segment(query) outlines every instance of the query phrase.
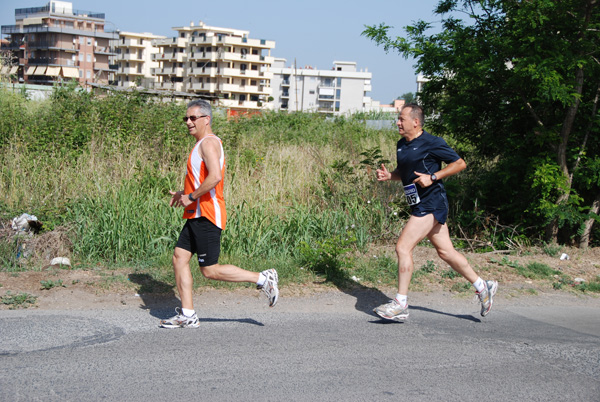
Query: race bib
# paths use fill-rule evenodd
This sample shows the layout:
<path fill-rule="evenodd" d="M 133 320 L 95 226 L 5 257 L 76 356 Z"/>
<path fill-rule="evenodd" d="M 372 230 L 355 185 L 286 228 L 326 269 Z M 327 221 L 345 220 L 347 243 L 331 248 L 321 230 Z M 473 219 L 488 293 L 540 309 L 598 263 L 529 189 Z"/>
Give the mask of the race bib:
<path fill-rule="evenodd" d="M 416 205 L 416 204 L 420 203 L 420 199 L 418 193 L 416 185 L 414 183 L 403 187 L 405 188 L 404 189 L 404 190 L 407 202 L 410 206 Z"/>

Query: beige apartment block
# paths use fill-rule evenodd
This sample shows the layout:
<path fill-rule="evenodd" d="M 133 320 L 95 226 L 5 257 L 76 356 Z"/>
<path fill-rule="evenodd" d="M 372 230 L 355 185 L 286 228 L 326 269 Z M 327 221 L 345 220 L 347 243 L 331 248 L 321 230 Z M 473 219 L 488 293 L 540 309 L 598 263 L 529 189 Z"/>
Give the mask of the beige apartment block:
<path fill-rule="evenodd" d="M 109 57 L 114 56 L 109 47 L 109 40 L 116 38 L 116 33 L 105 31 L 105 14 L 87 11 L 74 10 L 72 3 L 61 1 L 49 1 L 46 6 L 15 9 L 15 25 L 1 26 L 1 33 L 9 43 L 1 48 L 12 53 L 12 64 L 18 68 L 15 76 L 19 82 L 50 85 L 64 80 L 77 79 L 82 85 L 94 83 L 104 84 L 109 82 L 112 71 L 109 67 Z"/>
<path fill-rule="evenodd" d="M 112 49 L 117 54 L 114 58 L 114 62 L 117 66 L 114 84 L 120 88 L 140 87 L 147 88 L 154 88 L 156 79 L 154 74 L 159 66 L 159 62 L 152 57 L 153 53 L 158 53 L 159 49 L 152 44 L 154 40 L 164 39 L 167 37 L 145 33 L 119 32 L 119 39 L 111 42 Z"/>
<path fill-rule="evenodd" d="M 151 57 L 160 64 L 152 73 L 158 79 L 154 86 L 155 89 L 194 93 L 212 101 L 216 105 L 228 108 L 232 114 L 249 112 L 270 106 L 272 72 L 270 70 L 274 60 L 270 53 L 275 46 L 275 41 L 249 38 L 249 31 L 208 26 L 201 21 L 197 26 L 191 22 L 190 26 L 172 28 L 178 33 L 176 37 L 164 39 L 154 39 L 153 44 L 160 50 Z"/>

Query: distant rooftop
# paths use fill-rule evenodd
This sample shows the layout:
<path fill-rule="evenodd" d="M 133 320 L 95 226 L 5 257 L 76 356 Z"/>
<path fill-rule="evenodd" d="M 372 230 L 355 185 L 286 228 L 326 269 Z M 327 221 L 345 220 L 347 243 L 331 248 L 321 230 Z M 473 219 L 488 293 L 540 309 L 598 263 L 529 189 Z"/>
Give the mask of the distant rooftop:
<path fill-rule="evenodd" d="M 105 13 L 100 13 L 89 11 L 75 10 L 67 8 L 58 8 L 58 11 L 54 6 L 56 5 L 53 3 L 49 3 L 48 5 L 40 7 L 36 7 L 24 8 L 15 9 L 15 17 L 23 18 L 28 16 L 42 13 L 47 14 L 51 12 L 54 14 L 59 14 L 76 16 L 101 19 L 105 19 Z M 52 4 L 52 12 L 50 5 Z"/>

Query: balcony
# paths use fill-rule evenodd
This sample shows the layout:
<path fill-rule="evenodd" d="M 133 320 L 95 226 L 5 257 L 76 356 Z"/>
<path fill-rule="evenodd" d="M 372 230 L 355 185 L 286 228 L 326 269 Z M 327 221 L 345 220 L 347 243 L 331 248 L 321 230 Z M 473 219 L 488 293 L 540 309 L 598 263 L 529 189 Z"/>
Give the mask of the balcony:
<path fill-rule="evenodd" d="M 160 76 L 161 75 L 169 76 L 182 77 L 184 76 L 184 69 L 181 67 L 166 67 L 162 68 L 152 68 L 151 70 L 151 74 L 154 75 Z"/>
<path fill-rule="evenodd" d="M 128 54 L 119 54 L 116 56 L 116 60 L 121 61 L 134 61 L 141 62 L 145 61 L 143 59 L 139 57 L 137 53 L 130 53 Z"/>
<path fill-rule="evenodd" d="M 331 106 L 319 105 L 317 109 L 318 112 L 323 113 L 332 113 L 335 111 L 333 105 Z"/>
<path fill-rule="evenodd" d="M 114 32 L 105 31 L 96 29 L 92 30 L 77 29 L 68 27 L 51 27 L 46 25 L 39 24 L 35 25 L 29 25 L 25 26 L 11 25 L 2 26 L 1 31 L 1 35 L 25 34 L 30 33 L 38 34 L 39 33 L 57 33 L 82 36 L 89 36 L 97 38 L 112 39 L 117 39 L 119 35 Z"/>
<path fill-rule="evenodd" d="M 183 87 L 183 83 L 181 82 L 157 82 L 153 84 L 154 89 L 165 90 L 178 91 L 182 91 Z"/>
<path fill-rule="evenodd" d="M 224 68 L 222 72 L 222 76 L 237 77 L 241 77 L 250 79 L 265 80 L 270 80 L 274 77 L 272 72 L 264 72 L 257 70 L 249 70 L 251 69 L 242 70 L 238 68 Z"/>
<path fill-rule="evenodd" d="M 174 37 L 170 38 L 160 39 L 153 39 L 152 42 L 152 46 L 157 47 L 174 47 L 185 48 L 188 41 L 184 38 Z"/>
<path fill-rule="evenodd" d="M 224 84 L 220 87 L 223 92 L 238 93 L 246 94 L 267 95 L 271 95 L 271 88 L 261 85 L 248 85 L 228 84 Z"/>
<path fill-rule="evenodd" d="M 196 51 L 188 54 L 188 60 L 193 61 L 209 61 L 216 62 L 219 57 L 218 52 L 200 52 Z"/>
<path fill-rule="evenodd" d="M 192 83 L 188 85 L 189 91 L 198 91 L 209 92 L 213 93 L 218 90 L 217 89 L 217 84 L 215 83 Z"/>
<path fill-rule="evenodd" d="M 227 60 L 254 63 L 261 65 L 266 64 L 273 64 L 274 61 L 274 57 L 258 55 L 236 53 L 230 52 L 223 52 L 222 57 L 218 58 L 221 60 Z"/>
<path fill-rule="evenodd" d="M 185 60 L 185 55 L 184 53 L 176 52 L 165 52 L 163 53 L 153 53 L 151 57 L 153 61 L 161 61 L 180 62 L 184 62 Z"/>
<path fill-rule="evenodd" d="M 195 36 L 190 38 L 189 42 L 193 44 L 206 46 L 208 45 L 215 46 L 217 43 L 217 37 L 215 36 L 207 36 L 209 37 L 203 36 Z"/>
<path fill-rule="evenodd" d="M 133 75 L 144 75 L 142 71 L 134 67 L 120 67 L 117 72 L 118 74 Z M 113 71 L 108 68 L 107 67 L 106 71 Z"/>
<path fill-rule="evenodd" d="M 122 48 L 120 47 L 127 48 L 131 48 L 135 47 L 140 48 L 144 48 L 144 45 L 139 43 L 139 39 L 129 39 L 121 38 L 115 46 L 117 48 Z"/>
<path fill-rule="evenodd" d="M 219 43 L 223 43 L 227 45 L 239 46 L 250 47 L 248 48 L 270 49 L 275 48 L 275 41 L 271 41 L 262 39 L 254 39 L 238 37 L 228 36 L 224 36 Z"/>
<path fill-rule="evenodd" d="M 100 47 L 98 46 L 94 48 L 94 53 L 97 54 L 103 55 L 107 55 L 111 56 L 112 55 L 116 55 L 116 53 L 112 52 L 109 47 Z"/>
<path fill-rule="evenodd" d="M 191 67 L 189 68 L 188 68 L 187 72 L 189 76 L 203 76 L 216 77 L 219 73 L 219 69 L 215 67 Z"/>
<path fill-rule="evenodd" d="M 224 107 L 234 108 L 247 109 L 255 109 L 257 110 L 262 108 L 262 106 L 259 106 L 259 102 L 255 101 L 243 101 L 228 99 L 220 99 L 219 104 Z"/>

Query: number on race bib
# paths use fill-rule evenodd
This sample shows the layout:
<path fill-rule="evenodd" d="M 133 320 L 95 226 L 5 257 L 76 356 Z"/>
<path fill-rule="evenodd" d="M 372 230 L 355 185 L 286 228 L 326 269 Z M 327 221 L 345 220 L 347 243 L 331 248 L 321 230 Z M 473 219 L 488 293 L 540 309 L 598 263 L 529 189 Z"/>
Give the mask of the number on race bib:
<path fill-rule="evenodd" d="M 420 197 L 419 197 L 416 185 L 414 183 L 403 187 L 404 188 L 405 196 L 408 204 L 411 206 L 418 204 L 420 201 Z"/>

